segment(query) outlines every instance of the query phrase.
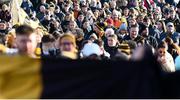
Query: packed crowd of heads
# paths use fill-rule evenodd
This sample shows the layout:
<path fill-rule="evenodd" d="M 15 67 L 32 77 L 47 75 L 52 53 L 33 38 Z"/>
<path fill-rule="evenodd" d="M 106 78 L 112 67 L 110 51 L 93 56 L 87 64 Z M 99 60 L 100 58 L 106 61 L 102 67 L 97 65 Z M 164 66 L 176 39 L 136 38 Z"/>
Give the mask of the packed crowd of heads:
<path fill-rule="evenodd" d="M 31 20 L 39 22 L 39 26 L 35 28 L 31 25 L 20 25 L 18 24 L 12 25 L 13 16 L 12 15 L 10 3 L 5 3 L 0 5 L 0 50 L 2 54 L 13 55 L 18 54 L 27 55 L 31 57 L 58 57 L 70 59 L 81 59 L 112 60 L 128 60 L 138 61 L 146 59 L 153 59 L 158 61 L 162 65 L 162 69 L 167 72 L 173 72 L 176 70 L 180 69 L 180 7 L 180 3 L 178 3 L 173 0 L 38 0 L 23 0 L 21 7 L 27 14 Z"/>

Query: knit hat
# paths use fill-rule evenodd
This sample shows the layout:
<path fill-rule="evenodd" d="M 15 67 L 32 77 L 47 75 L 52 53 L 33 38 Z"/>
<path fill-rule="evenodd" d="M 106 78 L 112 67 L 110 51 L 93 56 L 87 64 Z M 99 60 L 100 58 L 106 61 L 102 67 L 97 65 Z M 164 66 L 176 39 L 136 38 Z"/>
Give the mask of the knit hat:
<path fill-rule="evenodd" d="M 100 31 L 104 31 L 104 28 L 108 25 L 105 23 L 99 22 L 101 23 L 96 23 L 95 25 Z"/>
<path fill-rule="evenodd" d="M 119 26 L 119 31 L 122 30 L 127 30 L 127 26 L 126 23 L 122 23 L 120 27 Z"/>
<path fill-rule="evenodd" d="M 81 52 L 82 52 L 83 56 L 86 57 L 91 56 L 89 55 L 95 54 L 99 56 L 100 56 L 101 52 L 100 48 L 97 44 L 93 43 L 88 43 L 84 45 L 84 47 Z"/>
<path fill-rule="evenodd" d="M 113 23 L 113 20 L 110 18 L 106 20 L 107 23 L 113 25 L 114 21 Z"/>
<path fill-rule="evenodd" d="M 130 55 L 131 51 L 129 46 L 126 42 L 126 44 L 124 43 L 122 44 L 121 45 L 120 43 L 119 48 L 121 51 L 122 52 L 128 55 Z"/>

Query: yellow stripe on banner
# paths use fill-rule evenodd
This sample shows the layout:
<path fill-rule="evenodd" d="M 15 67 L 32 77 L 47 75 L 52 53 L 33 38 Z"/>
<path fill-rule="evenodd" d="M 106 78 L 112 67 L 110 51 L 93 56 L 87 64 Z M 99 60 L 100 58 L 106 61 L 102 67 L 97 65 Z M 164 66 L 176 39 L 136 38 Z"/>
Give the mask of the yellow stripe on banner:
<path fill-rule="evenodd" d="M 40 60 L 28 58 L 29 57 L 15 56 L 0 56 L 0 98 L 7 99 L 18 99 L 22 98 L 29 99 L 33 99 L 40 98 L 40 96 L 42 92 L 42 86 L 41 69 L 41 65 Z"/>

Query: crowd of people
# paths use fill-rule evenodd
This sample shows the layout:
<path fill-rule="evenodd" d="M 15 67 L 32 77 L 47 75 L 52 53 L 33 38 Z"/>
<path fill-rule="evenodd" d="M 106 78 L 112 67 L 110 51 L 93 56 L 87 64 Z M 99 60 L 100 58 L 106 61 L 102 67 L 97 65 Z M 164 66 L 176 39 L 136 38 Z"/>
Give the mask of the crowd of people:
<path fill-rule="evenodd" d="M 13 25 L 11 24 L 13 17 L 10 10 L 10 3 L 1 4 L 0 9 L 0 50 L 2 54 L 11 55 L 24 54 L 34 58 L 45 57 L 59 57 L 69 59 L 75 59 L 116 60 L 122 59 L 123 60 L 130 60 L 139 61 L 145 59 L 149 60 L 151 56 L 161 64 L 162 68 L 165 72 L 173 72 L 180 69 L 180 4 L 172 0 L 41 0 L 37 4 L 38 0 L 23 0 L 21 6 L 21 7 L 27 14 L 31 20 L 39 21 L 39 27 L 35 28 L 31 25 L 26 24 L 22 25 L 17 24 Z"/>

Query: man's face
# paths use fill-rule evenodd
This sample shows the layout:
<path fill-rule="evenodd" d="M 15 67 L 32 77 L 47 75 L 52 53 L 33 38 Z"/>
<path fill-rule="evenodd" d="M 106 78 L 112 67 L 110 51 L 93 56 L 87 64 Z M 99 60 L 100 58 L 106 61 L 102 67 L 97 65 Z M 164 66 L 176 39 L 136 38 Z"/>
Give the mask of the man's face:
<path fill-rule="evenodd" d="M 144 36 L 145 37 L 149 35 L 149 29 L 147 27 L 144 31 L 143 29 L 142 36 Z"/>
<path fill-rule="evenodd" d="M 174 32 L 174 25 L 168 25 L 167 27 L 167 31 L 170 32 Z"/>
<path fill-rule="evenodd" d="M 84 16 L 83 15 L 79 15 L 78 18 L 78 20 L 82 22 L 84 20 Z"/>
<path fill-rule="evenodd" d="M 165 13 L 164 15 L 166 20 L 167 19 L 170 17 L 170 13 Z"/>
<path fill-rule="evenodd" d="M 26 35 L 17 35 L 16 40 L 16 44 L 20 54 L 34 55 L 35 50 L 37 46 L 37 39 L 36 41 L 37 37 L 36 33 L 31 33 L 33 34 L 28 35 L 30 36 Z"/>
<path fill-rule="evenodd" d="M 81 8 L 83 12 L 87 12 L 87 7 L 83 7 Z"/>
<path fill-rule="evenodd" d="M 108 39 L 108 45 L 109 47 L 113 47 L 116 46 L 117 41 L 113 38 L 111 37 L 106 38 Z"/>
<path fill-rule="evenodd" d="M 130 37 L 134 39 L 138 36 L 138 31 L 139 31 L 138 27 L 132 27 L 130 30 Z"/>

